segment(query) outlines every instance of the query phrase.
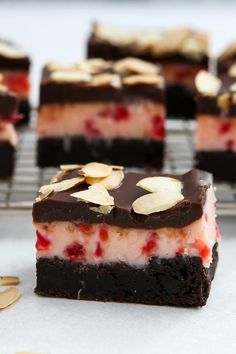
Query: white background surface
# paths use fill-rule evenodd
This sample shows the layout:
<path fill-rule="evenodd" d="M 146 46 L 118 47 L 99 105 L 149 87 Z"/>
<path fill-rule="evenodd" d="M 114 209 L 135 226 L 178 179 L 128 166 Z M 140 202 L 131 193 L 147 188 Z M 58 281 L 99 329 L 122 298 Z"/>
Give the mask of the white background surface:
<path fill-rule="evenodd" d="M 207 306 L 202 309 L 182 309 L 166 307 L 156 307 L 127 304 L 110 304 L 42 298 L 33 294 L 35 279 L 35 267 L 34 232 L 30 212 L 21 214 L 0 214 L 0 273 L 6 275 L 18 275 L 21 279 L 22 298 L 10 308 L 0 312 L 0 354 L 13 354 L 17 351 L 31 351 L 52 354 L 85 354 L 89 353 L 116 354 L 197 353 L 236 353 L 236 261 L 235 252 L 236 248 L 235 221 L 232 217 L 220 219 L 223 238 L 220 247 L 220 262 Z M 212 49 L 215 54 L 226 45 L 228 41 L 236 37 L 236 25 L 235 20 L 236 6 L 234 2 L 203 3 L 188 5 L 175 2 L 160 5 L 145 1 L 132 5 L 123 2 L 111 3 L 89 2 L 79 3 L 31 5 L 19 2 L 12 5 L 0 4 L 0 34 L 16 40 L 32 55 L 34 64 L 33 71 L 33 100 L 37 104 L 37 89 L 40 67 L 47 60 L 74 62 L 84 56 L 84 42 L 92 20 L 97 19 L 130 27 L 155 28 L 176 25 L 192 25 L 197 28 L 207 30 L 212 37 Z"/>

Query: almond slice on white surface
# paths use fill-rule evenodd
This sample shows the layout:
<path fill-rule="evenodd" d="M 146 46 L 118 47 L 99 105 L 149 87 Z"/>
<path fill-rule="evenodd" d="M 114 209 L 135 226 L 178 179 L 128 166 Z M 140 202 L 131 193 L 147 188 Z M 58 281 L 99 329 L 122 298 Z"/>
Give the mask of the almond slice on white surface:
<path fill-rule="evenodd" d="M 94 162 L 92 162 L 85 165 L 81 168 L 81 170 L 85 177 L 89 177 L 98 178 L 106 177 L 111 174 L 112 170 L 112 167 L 108 165 L 100 163 Z"/>
<path fill-rule="evenodd" d="M 17 301 L 21 294 L 21 292 L 19 288 L 11 287 L 1 292 L 0 293 L 0 309 L 3 309 L 9 306 L 15 302 L 16 301 Z"/>
<path fill-rule="evenodd" d="M 83 201 L 90 202 L 95 204 L 107 206 L 111 206 L 114 205 L 114 197 L 110 196 L 106 189 L 101 185 L 99 184 L 95 184 L 90 186 L 89 185 L 88 189 L 75 193 L 71 194 L 71 196 Z"/>
<path fill-rule="evenodd" d="M 45 185 L 40 188 L 39 192 L 43 194 L 54 191 L 55 192 L 59 192 L 67 190 L 81 183 L 85 180 L 84 177 L 79 176 L 71 179 L 67 179 L 56 183 L 48 184 L 50 185 Z"/>
<path fill-rule="evenodd" d="M 20 281 L 19 277 L 13 276 L 0 276 L 0 286 L 7 286 L 18 285 Z"/>
<path fill-rule="evenodd" d="M 148 177 L 141 180 L 135 185 L 139 187 L 150 192 L 159 192 L 180 193 L 183 187 L 183 186 L 182 182 L 177 179 L 170 177 L 158 176 L 154 176 L 152 177 Z"/>
<path fill-rule="evenodd" d="M 132 206 L 134 211 L 139 214 L 146 215 L 163 211 L 167 210 L 171 208 L 184 199 L 183 195 L 180 193 L 173 193 L 157 192 L 155 193 L 150 193 L 138 198 L 134 201 Z"/>
<path fill-rule="evenodd" d="M 218 78 L 212 74 L 206 71 L 201 70 L 197 75 L 195 79 L 195 83 L 197 90 L 201 93 L 205 95 L 214 96 L 216 96 L 219 92 L 222 85 L 222 81 Z"/>

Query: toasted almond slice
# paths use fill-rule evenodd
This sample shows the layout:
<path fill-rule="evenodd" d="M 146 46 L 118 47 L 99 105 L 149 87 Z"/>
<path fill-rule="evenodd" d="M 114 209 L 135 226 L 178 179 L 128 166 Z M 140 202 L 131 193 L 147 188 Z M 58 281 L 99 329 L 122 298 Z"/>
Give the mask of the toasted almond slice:
<path fill-rule="evenodd" d="M 60 165 L 60 169 L 63 171 L 71 171 L 76 169 L 79 168 L 83 167 L 85 165 L 77 164 L 70 164 L 66 165 Z"/>
<path fill-rule="evenodd" d="M 122 59 L 114 63 L 113 68 L 114 71 L 118 73 L 124 74 L 131 73 L 143 74 L 152 75 L 157 74 L 159 71 L 159 67 L 156 65 L 146 61 L 141 60 L 141 59 L 131 57 L 127 57 L 129 58 Z"/>
<path fill-rule="evenodd" d="M 18 285 L 20 281 L 19 277 L 13 276 L 1 276 L 0 279 L 0 286 L 7 286 Z"/>
<path fill-rule="evenodd" d="M 124 166 L 116 165 L 111 165 L 112 169 L 115 170 L 124 170 Z"/>
<path fill-rule="evenodd" d="M 44 193 L 40 195 L 36 198 L 36 202 L 39 202 L 47 198 L 53 191 L 52 189 L 48 189 L 47 192 Z"/>
<path fill-rule="evenodd" d="M 89 202 L 100 205 L 109 206 L 115 205 L 114 204 L 114 197 L 110 196 L 106 189 L 101 185 L 99 184 L 96 184 L 89 186 L 87 190 L 85 190 L 75 193 L 71 194 L 71 196 L 84 201 Z"/>
<path fill-rule="evenodd" d="M 218 96 L 217 101 L 218 107 L 220 107 L 223 111 L 227 113 L 229 111 L 230 103 L 231 105 L 230 98 L 230 94 L 226 92 L 227 93 L 224 93 Z"/>
<path fill-rule="evenodd" d="M 0 53 L 4 56 L 11 58 L 21 58 L 26 56 L 26 55 L 21 49 L 12 46 L 7 43 L 3 42 L 1 42 L 0 45 Z"/>
<path fill-rule="evenodd" d="M 167 210 L 174 206 L 185 198 L 183 196 L 181 193 L 171 193 L 161 192 L 157 192 L 155 193 L 150 193 L 138 198 L 134 201 L 132 206 L 134 211 L 139 214 L 146 215 Z"/>
<path fill-rule="evenodd" d="M 111 86 L 116 88 L 120 88 L 121 86 L 121 81 L 120 76 L 116 74 L 104 73 L 105 74 L 101 74 L 93 76 L 91 84 L 94 86 Z"/>
<path fill-rule="evenodd" d="M 114 206 L 102 206 L 104 205 L 97 207 L 91 207 L 90 210 L 91 210 L 98 213 L 102 214 L 107 215 L 112 211 L 113 207 Z"/>
<path fill-rule="evenodd" d="M 232 84 L 229 89 L 230 89 L 231 92 L 236 92 L 236 82 Z"/>
<path fill-rule="evenodd" d="M 78 69 L 86 73 L 91 74 L 96 74 L 100 73 L 111 66 L 111 62 L 109 61 L 104 60 L 100 58 L 92 58 L 94 59 L 90 59 L 82 61 L 78 66 Z"/>
<path fill-rule="evenodd" d="M 83 83 L 89 82 L 91 81 L 91 77 L 89 74 L 76 70 L 72 71 L 64 71 L 60 70 L 62 71 L 55 71 L 51 73 L 50 78 L 51 80 L 61 82 L 85 82 Z"/>
<path fill-rule="evenodd" d="M 21 294 L 21 292 L 19 288 L 11 287 L 1 292 L 0 293 L 0 309 L 3 309 L 14 303 L 20 296 Z"/>
<path fill-rule="evenodd" d="M 159 85 L 164 83 L 164 79 L 162 76 L 152 75 L 132 75 L 128 76 L 123 79 L 123 83 L 127 85 L 143 84 L 154 85 Z"/>
<path fill-rule="evenodd" d="M 50 191 L 59 192 L 67 190 L 83 182 L 84 181 L 84 177 L 78 176 L 80 177 L 77 177 L 70 179 L 63 180 L 59 182 L 50 184 L 49 185 L 45 185 L 40 188 L 39 192 L 43 194 L 47 193 Z"/>
<path fill-rule="evenodd" d="M 234 63 L 229 69 L 228 71 L 228 75 L 232 77 L 236 77 L 236 63 Z"/>
<path fill-rule="evenodd" d="M 69 71 L 74 71 L 75 69 L 74 67 L 70 65 L 66 65 L 61 63 L 55 62 L 48 62 L 46 65 L 47 70 L 52 71 L 64 71 L 62 72 Z"/>
<path fill-rule="evenodd" d="M 102 178 L 87 177 L 86 176 L 85 181 L 86 183 L 90 185 L 93 185 L 99 183 Z"/>
<path fill-rule="evenodd" d="M 111 174 L 112 170 L 112 167 L 108 165 L 100 163 L 92 162 L 83 166 L 81 170 L 85 177 L 89 177 L 98 178 L 106 177 Z"/>
<path fill-rule="evenodd" d="M 176 193 L 180 193 L 183 187 L 183 185 L 181 181 L 171 177 L 158 176 L 154 176 L 152 177 L 148 177 L 141 180 L 136 184 L 139 187 L 150 192 L 159 192 Z"/>
<path fill-rule="evenodd" d="M 201 70 L 197 75 L 195 79 L 195 83 L 197 90 L 201 93 L 205 95 L 212 96 L 216 96 L 219 92 L 222 85 L 222 81 L 218 78 L 212 74 L 206 71 Z"/>
<path fill-rule="evenodd" d="M 115 171 L 112 171 L 110 175 L 104 178 L 100 179 L 99 184 L 103 185 L 107 190 L 114 189 L 119 187 L 124 177 L 124 175 L 123 171 L 119 170 Z"/>

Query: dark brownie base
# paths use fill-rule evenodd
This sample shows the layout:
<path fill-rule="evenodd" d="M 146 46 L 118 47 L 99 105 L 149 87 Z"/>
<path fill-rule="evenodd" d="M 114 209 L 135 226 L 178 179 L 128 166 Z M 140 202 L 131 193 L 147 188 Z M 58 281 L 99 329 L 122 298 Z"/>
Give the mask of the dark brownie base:
<path fill-rule="evenodd" d="M 175 119 L 174 118 L 187 120 L 194 119 L 196 108 L 195 96 L 194 91 L 187 88 L 181 85 L 169 85 L 168 84 L 166 93 L 167 97 L 167 117 L 171 119 Z"/>
<path fill-rule="evenodd" d="M 60 259 L 56 257 L 51 259 L 45 258 L 39 258 L 37 261 L 37 281 L 35 292 L 40 295 L 47 296 L 63 297 L 73 299 L 140 303 L 154 305 L 169 305 L 186 307 L 201 306 L 205 305 L 210 292 L 211 282 L 213 280 L 218 260 L 217 245 L 215 245 L 213 251 L 213 261 L 209 269 L 204 268 L 199 257 L 178 256 L 173 259 L 161 259 L 157 257 L 153 257 L 146 268 L 134 268 L 124 263 L 114 263 L 98 265 L 85 265 Z"/>
<path fill-rule="evenodd" d="M 22 126 L 28 124 L 30 120 L 31 107 L 29 101 L 26 99 L 21 99 L 19 100 L 18 109 L 19 113 L 23 115 L 23 118 L 18 122 L 17 122 L 16 126 Z"/>
<path fill-rule="evenodd" d="M 236 181 L 236 153 L 229 151 L 217 151 L 207 152 L 197 152 L 195 156 L 195 167 L 202 170 L 205 170 L 213 174 L 215 180 L 219 181 L 234 182 Z"/>
<path fill-rule="evenodd" d="M 4 179 L 9 178 L 11 177 L 14 171 L 15 153 L 15 149 L 10 143 L 6 141 L 0 140 L 0 179 Z"/>
<path fill-rule="evenodd" d="M 61 164 L 74 163 L 86 163 L 90 161 L 104 162 L 132 167 L 141 167 L 146 166 L 161 169 L 163 164 L 164 143 L 150 140 L 145 142 L 138 139 L 121 139 L 119 138 L 110 140 L 100 139 L 88 139 L 77 136 L 79 137 L 57 138 L 41 138 L 38 140 L 37 151 L 37 163 L 39 167 L 55 167 Z"/>

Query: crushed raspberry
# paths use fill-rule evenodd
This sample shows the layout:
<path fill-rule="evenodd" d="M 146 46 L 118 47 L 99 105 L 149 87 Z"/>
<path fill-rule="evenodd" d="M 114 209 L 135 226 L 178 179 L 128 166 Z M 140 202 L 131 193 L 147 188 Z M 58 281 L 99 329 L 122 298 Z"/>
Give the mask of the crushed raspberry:
<path fill-rule="evenodd" d="M 85 260 L 85 250 L 83 246 L 77 242 L 75 240 L 75 242 L 66 247 L 66 249 L 64 251 L 64 255 L 68 258 L 73 261 L 74 260 Z"/>
<path fill-rule="evenodd" d="M 96 136 L 100 136 L 101 134 L 99 130 L 97 129 L 93 120 L 90 119 L 85 122 L 85 126 L 86 132 L 90 135 Z"/>
<path fill-rule="evenodd" d="M 19 114 L 14 114 L 10 116 L 0 116 L 0 120 L 5 121 L 3 122 L 15 124 L 16 123 L 23 118 L 23 116 Z"/>
<path fill-rule="evenodd" d="M 219 130 L 219 134 L 225 134 L 229 132 L 231 127 L 231 122 L 228 120 L 225 121 L 220 124 Z"/>
<path fill-rule="evenodd" d="M 8 75 L 4 76 L 4 83 L 10 90 L 15 92 L 19 94 L 28 95 L 29 93 L 30 88 L 30 84 L 29 80 L 28 75 L 24 73 L 20 74 L 19 73 L 17 74 Z"/>
<path fill-rule="evenodd" d="M 198 239 L 196 239 L 194 245 L 199 251 L 199 255 L 203 258 L 208 258 L 210 254 L 210 249 L 202 240 Z"/>
<path fill-rule="evenodd" d="M 90 235 L 94 232 L 93 227 L 92 225 L 86 224 L 82 224 L 82 223 L 78 225 L 78 227 L 79 231 L 85 235 Z"/>
<path fill-rule="evenodd" d="M 108 240 L 109 236 L 107 228 L 103 226 L 103 227 L 100 228 L 99 234 L 101 241 L 105 241 L 104 242 Z"/>
<path fill-rule="evenodd" d="M 36 231 L 37 240 L 36 243 L 36 247 L 37 251 L 45 250 L 48 249 L 51 243 L 50 240 L 49 240 L 43 236 L 37 229 Z"/>
<path fill-rule="evenodd" d="M 130 116 L 130 114 L 128 108 L 124 105 L 117 105 L 115 108 L 114 113 L 113 111 L 113 116 L 114 120 L 119 121 L 125 121 L 129 120 Z"/>
<path fill-rule="evenodd" d="M 208 216 L 206 212 L 204 215 L 204 217 L 206 222 L 208 222 Z"/>
<path fill-rule="evenodd" d="M 165 136 L 164 121 L 163 117 L 158 115 L 155 115 L 152 119 L 152 132 L 155 137 L 160 139 L 164 139 Z"/>
<path fill-rule="evenodd" d="M 184 246 L 179 246 L 176 252 L 176 256 L 180 256 L 184 254 L 185 249 Z"/>
<path fill-rule="evenodd" d="M 156 233 L 152 233 L 150 236 L 149 240 L 147 242 L 142 248 L 142 253 L 149 254 L 151 254 L 157 246 L 157 241 L 158 235 Z"/>
<path fill-rule="evenodd" d="M 226 142 L 226 146 L 228 150 L 233 150 L 234 146 L 234 141 L 231 139 L 230 139 Z"/>
<path fill-rule="evenodd" d="M 96 255 L 94 256 L 101 257 L 103 256 L 103 249 L 101 247 L 100 242 L 98 242 L 94 253 Z"/>

